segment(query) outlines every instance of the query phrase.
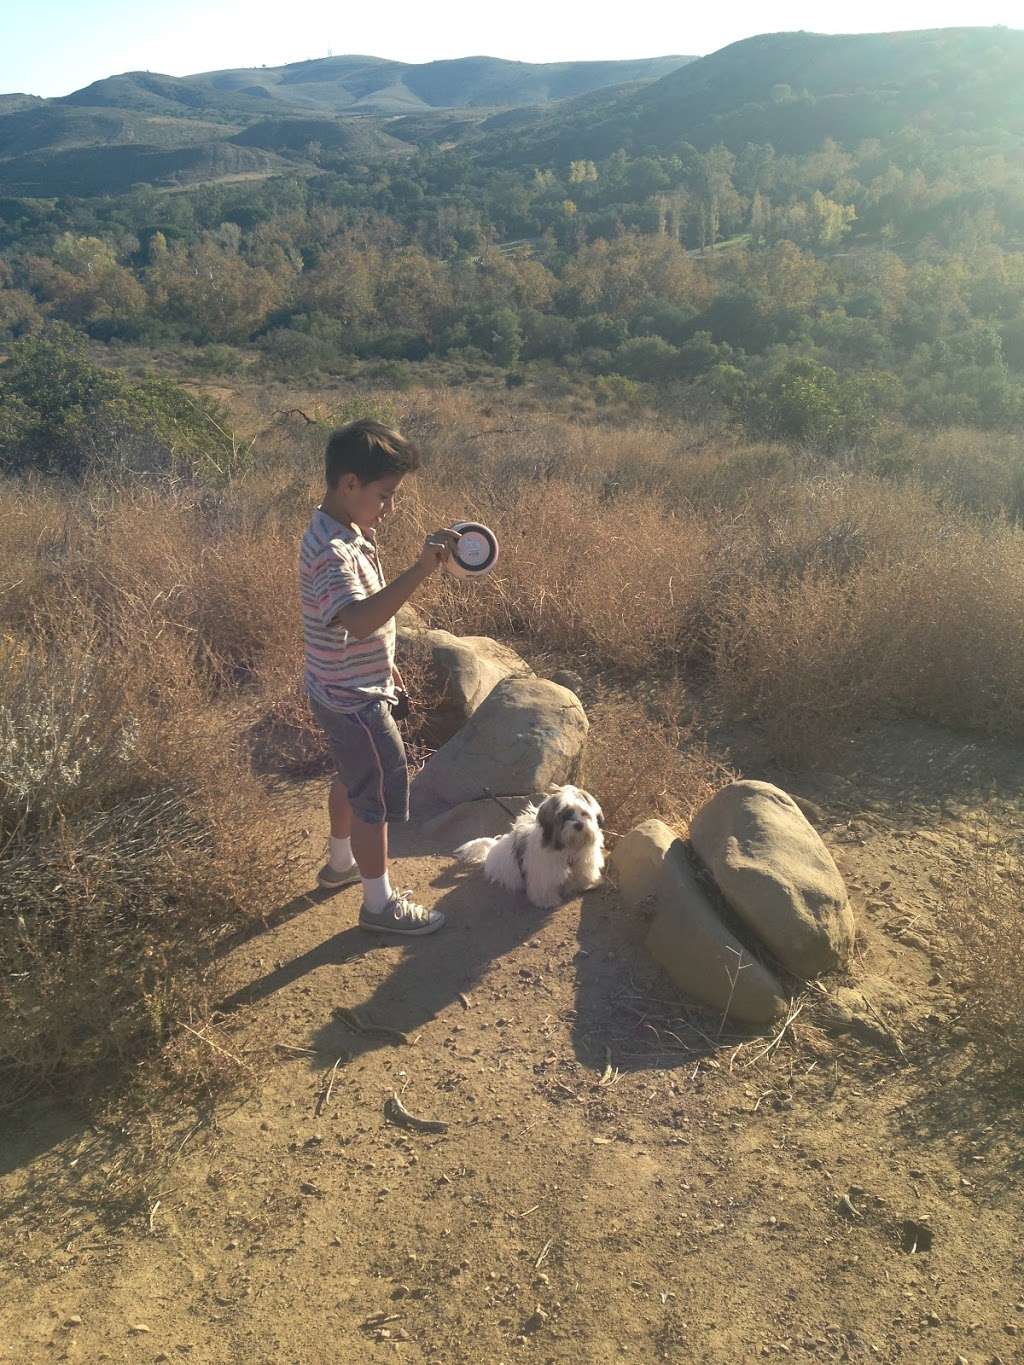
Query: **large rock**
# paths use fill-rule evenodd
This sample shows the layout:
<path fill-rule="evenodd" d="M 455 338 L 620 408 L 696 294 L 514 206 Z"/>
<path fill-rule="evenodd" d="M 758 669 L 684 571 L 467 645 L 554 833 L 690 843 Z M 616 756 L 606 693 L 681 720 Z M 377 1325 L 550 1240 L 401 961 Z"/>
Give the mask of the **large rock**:
<path fill-rule="evenodd" d="M 659 819 L 652 818 L 643 822 L 618 840 L 611 851 L 608 861 L 622 900 L 628 908 L 635 909 L 655 894 L 662 873 L 664 860 L 668 850 L 678 839 L 676 833 Z"/>
<path fill-rule="evenodd" d="M 655 911 L 647 937 L 647 949 L 683 993 L 731 1022 L 755 1025 L 768 1024 L 786 1011 L 785 988 L 768 968 L 755 958 L 725 925 L 711 895 L 699 881 L 684 842 L 666 825 L 654 818 L 638 826 L 618 842 L 609 859 L 624 901 L 633 907 L 647 900 Z"/>
<path fill-rule="evenodd" d="M 510 675 L 530 675 L 531 671 L 523 659 L 511 649 L 486 636 L 457 637 L 445 631 L 410 624 L 398 628 L 397 657 L 400 669 L 411 663 L 424 664 L 428 674 L 427 693 L 437 698 L 423 728 L 423 740 L 432 747 L 440 747 L 457 733 L 501 680 Z"/>
<path fill-rule="evenodd" d="M 589 725 L 581 704 L 574 694 L 552 682 L 532 677 L 509 677 L 498 683 L 463 728 L 430 758 L 411 783 L 411 811 L 414 818 L 423 822 L 454 806 L 489 796 L 526 796 L 578 778 Z"/>
<path fill-rule="evenodd" d="M 452 849 L 469 840 L 482 837 L 496 837 L 506 832 L 514 819 L 532 799 L 538 802 L 544 797 L 539 793 L 532 796 L 503 796 L 500 803 L 489 797 L 479 800 L 461 803 L 426 820 L 421 826 L 422 832 L 430 837 L 435 847 Z"/>
<path fill-rule="evenodd" d="M 855 925 L 845 884 L 829 851 L 790 796 L 770 783 L 747 780 L 730 784 L 718 792 L 695 816 L 689 829 L 692 845 L 730 906 L 786 970 L 805 980 L 836 969 L 849 957 L 854 941 Z"/>

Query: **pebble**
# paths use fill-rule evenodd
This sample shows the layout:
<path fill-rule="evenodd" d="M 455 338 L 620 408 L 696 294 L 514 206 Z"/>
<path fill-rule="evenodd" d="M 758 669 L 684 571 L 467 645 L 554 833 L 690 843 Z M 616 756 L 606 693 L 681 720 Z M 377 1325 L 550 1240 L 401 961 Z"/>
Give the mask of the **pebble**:
<path fill-rule="evenodd" d="M 930 952 L 932 945 L 928 941 L 918 934 L 909 931 L 903 933 L 900 937 L 900 941 L 903 945 L 923 951 Z"/>
<path fill-rule="evenodd" d="M 141 1323 L 137 1323 L 129 1326 L 129 1332 L 134 1335 L 147 1334 L 151 1332 L 151 1328 L 147 1324 Z"/>
<path fill-rule="evenodd" d="M 860 1213 L 853 1205 L 848 1195 L 844 1194 L 840 1198 L 838 1202 L 838 1212 L 843 1216 L 849 1218 L 860 1218 Z"/>
<path fill-rule="evenodd" d="M 64 1320 L 63 1326 L 67 1329 L 72 1329 L 80 1326 L 84 1323 L 82 1317 L 77 1315 L 73 1315 Z"/>
<path fill-rule="evenodd" d="M 534 1312 L 524 1324 L 524 1332 L 531 1333 L 538 1331 L 548 1319 L 548 1314 L 538 1305 Z"/>

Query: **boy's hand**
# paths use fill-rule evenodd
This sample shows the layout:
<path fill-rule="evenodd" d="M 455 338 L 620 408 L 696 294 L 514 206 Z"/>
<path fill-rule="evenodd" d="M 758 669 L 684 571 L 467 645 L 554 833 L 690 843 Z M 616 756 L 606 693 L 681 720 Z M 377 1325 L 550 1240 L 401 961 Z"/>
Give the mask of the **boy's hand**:
<path fill-rule="evenodd" d="M 460 537 L 460 533 L 450 529 L 444 528 L 430 533 L 426 538 L 418 563 L 428 574 L 433 572 L 450 557 Z"/>

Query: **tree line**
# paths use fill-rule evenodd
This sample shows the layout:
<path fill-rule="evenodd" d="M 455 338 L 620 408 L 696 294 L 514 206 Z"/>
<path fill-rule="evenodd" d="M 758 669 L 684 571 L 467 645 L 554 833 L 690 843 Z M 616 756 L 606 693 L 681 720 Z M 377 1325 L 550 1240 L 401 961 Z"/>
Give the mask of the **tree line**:
<path fill-rule="evenodd" d="M 255 348 L 263 363 L 289 375 L 344 369 L 354 356 L 413 362 L 444 357 L 503 367 L 515 383 L 530 366 L 556 366 L 593 375 L 605 394 L 655 396 L 669 387 L 728 409 L 758 432 L 837 443 L 866 438 L 888 414 L 912 422 L 1010 425 L 1024 414 L 1024 160 L 1016 147 L 934 144 L 910 128 L 885 142 L 866 141 L 849 150 L 830 140 L 806 155 L 778 154 L 769 144 L 663 151 L 531 168 L 489 168 L 464 151 L 423 150 L 404 161 L 359 161 L 304 148 L 321 161 L 320 174 L 167 193 L 147 187 L 106 199 L 0 199 L 0 337 L 12 342 L 59 320 L 99 341 L 197 345 L 211 364 L 231 365 L 235 347 Z"/>

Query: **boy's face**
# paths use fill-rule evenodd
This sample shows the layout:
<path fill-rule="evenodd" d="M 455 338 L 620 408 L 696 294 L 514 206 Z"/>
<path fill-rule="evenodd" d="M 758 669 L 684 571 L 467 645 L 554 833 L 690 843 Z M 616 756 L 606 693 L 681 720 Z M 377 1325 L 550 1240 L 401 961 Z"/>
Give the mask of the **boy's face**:
<path fill-rule="evenodd" d="M 353 474 L 345 474 L 339 481 L 338 490 L 348 521 L 355 524 L 363 531 L 374 529 L 393 508 L 397 492 L 404 478 L 402 474 L 387 476 L 364 484 Z"/>

